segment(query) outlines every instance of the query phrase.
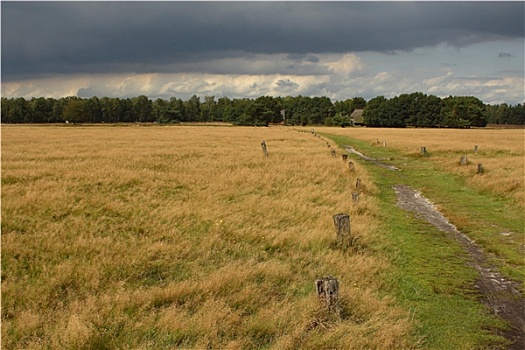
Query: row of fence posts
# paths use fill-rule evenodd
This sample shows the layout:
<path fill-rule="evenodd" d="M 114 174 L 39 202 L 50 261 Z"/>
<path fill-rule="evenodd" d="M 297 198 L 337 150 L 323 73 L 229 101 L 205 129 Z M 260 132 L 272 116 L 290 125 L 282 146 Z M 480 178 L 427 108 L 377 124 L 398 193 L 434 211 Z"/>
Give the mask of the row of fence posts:
<path fill-rule="evenodd" d="M 330 275 L 316 280 L 315 284 L 317 295 L 322 306 L 327 311 L 335 314 L 339 314 L 339 280 Z M 354 245 L 355 238 L 351 236 L 350 215 L 345 213 L 340 213 L 333 216 L 334 226 L 335 226 L 338 245 L 344 248 L 350 246 Z"/>
<path fill-rule="evenodd" d="M 327 276 L 315 281 L 315 287 L 318 298 L 324 309 L 331 313 L 339 314 L 339 309 L 338 303 L 339 295 L 339 281 L 335 278 L 331 276 Z M 337 243 L 343 248 L 351 246 L 355 243 L 355 239 L 351 237 L 350 220 L 350 214 L 341 213 L 333 216 L 334 225 L 336 230 Z M 267 160 L 269 156 L 267 145 L 264 139 L 261 144 L 263 155 Z M 330 142 L 326 142 L 327 147 L 331 149 L 331 155 L 334 157 L 338 156 L 335 149 L 331 148 Z M 358 198 L 358 194 L 353 191 L 352 196 L 353 201 L 357 202 Z M 354 165 L 352 161 L 348 163 L 350 170 L 354 170 Z M 343 161 L 347 161 L 348 157 L 347 153 L 342 155 Z M 316 137 L 321 138 L 320 135 L 316 134 L 312 128 L 311 133 Z M 356 187 L 360 187 L 360 178 L 357 179 Z"/>
<path fill-rule="evenodd" d="M 339 298 L 339 282 L 337 278 L 329 275 L 316 280 L 315 283 L 316 292 L 322 307 L 330 313 L 339 314 L 339 306 L 338 302 Z M 340 213 L 333 215 L 333 223 L 335 228 L 337 244 L 342 249 L 346 249 L 355 246 L 357 243 L 357 237 L 352 236 L 351 229 L 350 215 L 347 213 Z M 355 186 L 356 190 L 352 192 L 352 201 L 355 203 L 359 201 L 359 193 L 361 186 L 361 179 L 357 177 Z M 350 160 L 347 153 L 341 155 L 342 161 L 347 164 L 350 171 L 355 173 L 355 164 Z M 330 143 L 326 142 L 327 147 L 330 148 L 331 157 L 337 158 L 337 151 L 332 147 Z M 314 129 L 311 129 L 311 133 L 316 137 L 322 139 L 320 135 L 315 133 Z"/>
<path fill-rule="evenodd" d="M 339 293 L 339 281 L 335 278 L 331 276 L 327 276 L 315 281 L 316 292 L 321 303 L 325 309 L 331 312 L 338 313 L 339 311 L 338 303 Z M 350 215 L 346 213 L 338 213 L 333 216 L 333 221 L 336 232 L 337 244 L 343 249 L 354 246 L 357 242 L 357 239 L 351 235 Z M 268 158 L 268 149 L 264 139 L 261 143 L 262 151 L 265 158 Z M 359 191 L 352 191 L 352 202 L 358 202 L 359 198 Z M 329 142 L 325 142 L 330 150 L 333 157 L 337 157 L 337 152 L 331 146 Z M 460 160 L 460 165 L 467 165 L 468 161 L 466 156 L 462 156 Z M 428 156 L 429 154 L 426 147 L 421 147 L 421 156 Z M 348 165 L 350 171 L 355 171 L 354 163 L 349 160 Z M 355 186 L 358 190 L 361 186 L 361 180 L 357 177 Z M 484 171 L 482 164 L 478 164 L 478 174 L 482 174 Z M 342 154 L 342 158 L 343 162 L 348 162 L 348 154 Z M 312 128 L 311 132 L 316 138 L 322 138 Z M 474 153 L 478 152 L 477 144 L 474 148 Z M 383 146 L 386 147 L 386 141 L 382 141 Z M 377 139 L 378 144 L 382 142 Z"/>
<path fill-rule="evenodd" d="M 459 164 L 462 166 L 466 166 L 466 165 L 470 164 L 470 163 L 466 155 L 462 155 L 464 156 L 461 156 Z M 477 166 L 477 174 L 483 174 L 485 171 L 483 165 L 480 163 L 478 163 Z M 475 145 L 474 149 L 474 153 L 477 154 L 478 152 L 478 145 Z"/>
<path fill-rule="evenodd" d="M 459 163 L 461 166 L 465 166 L 469 164 L 470 164 L 466 155 L 462 155 L 460 159 Z M 477 165 L 477 174 L 483 174 L 485 171 L 483 166 L 480 162 Z M 429 154 L 426 148 L 427 147 L 421 147 L 421 152 L 419 153 L 423 156 L 429 156 Z M 475 145 L 474 149 L 474 153 L 477 154 L 478 150 L 478 145 Z"/>

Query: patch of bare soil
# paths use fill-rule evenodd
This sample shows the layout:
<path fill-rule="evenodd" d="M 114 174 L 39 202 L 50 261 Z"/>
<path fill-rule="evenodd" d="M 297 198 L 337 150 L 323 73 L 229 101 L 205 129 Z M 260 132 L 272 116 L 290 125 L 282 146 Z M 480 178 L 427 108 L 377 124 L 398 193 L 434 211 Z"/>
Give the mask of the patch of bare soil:
<path fill-rule="evenodd" d="M 481 295 L 481 300 L 493 313 L 509 323 L 510 327 L 503 335 L 512 342 L 510 349 L 515 350 L 525 350 L 525 299 L 519 291 L 517 283 L 504 278 L 489 262 L 487 256 L 480 247 L 475 244 L 471 239 L 461 232 L 453 225 L 436 209 L 434 205 L 419 192 L 405 185 L 400 185 L 393 186 L 398 198 L 397 205 L 404 210 L 413 212 L 422 219 L 427 221 L 459 242 L 470 257 L 470 265 L 480 273 L 476 285 Z M 369 157 L 357 151 L 352 146 L 344 146 L 347 151 L 375 164 L 390 170 L 401 170 L 393 166 L 381 162 L 382 160 Z"/>
<path fill-rule="evenodd" d="M 378 159 L 367 156 L 359 152 L 352 147 L 350 146 L 345 146 L 346 151 L 350 153 L 356 154 L 358 156 L 363 159 L 371 162 L 375 164 L 376 165 L 386 168 L 390 170 L 394 170 L 396 171 L 401 170 L 393 165 L 389 165 L 381 162 L 381 159 Z"/>
<path fill-rule="evenodd" d="M 525 349 L 525 300 L 514 282 L 506 279 L 489 264 L 486 254 L 471 240 L 453 225 L 436 209 L 434 205 L 419 192 L 405 185 L 394 185 L 398 200 L 397 205 L 404 210 L 414 212 L 422 219 L 427 221 L 459 242 L 470 257 L 470 264 L 480 273 L 476 285 L 482 296 L 482 302 L 491 309 L 493 313 L 509 323 L 510 329 L 503 335 L 513 343 L 510 349 L 521 350 Z"/>

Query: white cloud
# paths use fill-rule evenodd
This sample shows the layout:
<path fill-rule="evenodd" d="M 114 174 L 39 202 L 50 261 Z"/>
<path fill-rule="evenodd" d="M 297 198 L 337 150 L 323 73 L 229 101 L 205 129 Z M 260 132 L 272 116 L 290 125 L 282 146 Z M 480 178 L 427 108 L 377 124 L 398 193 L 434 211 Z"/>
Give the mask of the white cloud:
<path fill-rule="evenodd" d="M 450 80 L 454 75 L 452 71 L 449 71 L 445 74 L 440 76 L 428 78 L 424 80 L 423 79 L 423 84 L 429 87 L 429 91 L 441 85 L 445 82 Z"/>
<path fill-rule="evenodd" d="M 523 71 L 516 67 L 508 65 L 489 72 L 485 66 L 478 71 L 464 72 L 461 64 L 450 63 L 445 67 L 443 63 L 449 57 L 440 49 L 429 49 L 427 53 L 420 51 L 413 55 L 406 53 L 395 55 L 342 53 L 295 56 L 282 54 L 213 59 L 196 63 L 191 68 L 186 65 L 173 65 L 173 73 L 63 75 L 46 78 L 13 82 L 2 82 L 2 97 L 59 97 L 75 95 L 82 97 L 130 97 L 145 95 L 152 99 L 174 97 L 188 99 L 193 95 L 238 98 L 246 97 L 255 98 L 263 95 L 276 96 L 326 96 L 334 100 L 343 100 L 358 96 L 368 99 L 381 95 L 390 98 L 403 93 L 421 92 L 442 97 L 453 95 L 473 95 L 488 103 L 524 103 L 524 84 Z"/>
<path fill-rule="evenodd" d="M 328 61 L 324 64 L 335 74 L 348 75 L 356 71 L 365 69 L 366 65 L 362 62 L 359 56 L 353 53 L 349 53 L 347 54 L 340 55 L 334 60 Z"/>

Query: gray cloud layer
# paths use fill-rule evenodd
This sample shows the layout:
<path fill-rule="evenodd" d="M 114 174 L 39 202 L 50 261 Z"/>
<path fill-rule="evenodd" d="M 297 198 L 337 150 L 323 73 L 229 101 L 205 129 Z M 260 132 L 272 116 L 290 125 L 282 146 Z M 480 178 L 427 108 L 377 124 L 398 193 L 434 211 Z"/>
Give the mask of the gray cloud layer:
<path fill-rule="evenodd" d="M 255 59 L 250 64 L 250 57 L 262 54 L 287 54 L 288 66 L 278 67 L 280 71 L 297 75 L 311 73 L 307 69 L 319 69 L 317 53 L 365 52 L 369 51 L 390 53 L 443 44 L 460 47 L 491 40 L 524 38 L 524 2 L 260 2 L 2 2 L 2 80 L 7 81 L 51 74 L 86 73 L 106 73 L 201 72 L 217 74 L 239 73 L 245 71 L 260 74 L 270 74 L 269 67 L 259 66 Z M 243 65 L 234 64 L 228 60 L 243 56 Z M 285 88 L 289 83 L 283 80 L 280 87 Z"/>

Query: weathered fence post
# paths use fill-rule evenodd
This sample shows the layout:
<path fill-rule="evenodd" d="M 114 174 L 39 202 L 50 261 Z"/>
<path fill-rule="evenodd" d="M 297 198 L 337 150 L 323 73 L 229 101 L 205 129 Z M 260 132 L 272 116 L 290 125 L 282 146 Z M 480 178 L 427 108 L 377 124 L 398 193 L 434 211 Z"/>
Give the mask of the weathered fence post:
<path fill-rule="evenodd" d="M 338 243 L 344 246 L 348 244 L 351 240 L 350 233 L 351 235 L 350 222 L 350 218 L 349 214 L 340 213 L 333 216 L 334 224 L 336 231 Z"/>
<path fill-rule="evenodd" d="M 477 174 L 482 174 L 484 173 L 484 169 L 481 163 L 479 163 L 477 167 Z"/>
<path fill-rule="evenodd" d="M 345 161 L 348 159 L 348 155 L 346 154 L 342 154 L 342 160 Z"/>
<path fill-rule="evenodd" d="M 266 143 L 264 140 L 261 143 L 261 145 L 263 154 L 267 159 L 268 157 L 268 153 Z"/>
<path fill-rule="evenodd" d="M 462 156 L 460 160 L 460 165 L 467 165 L 468 163 L 468 161 L 467 156 Z"/>
<path fill-rule="evenodd" d="M 339 283 L 337 279 L 331 276 L 327 276 L 322 278 L 315 281 L 316 290 L 320 301 L 327 310 L 334 311 L 338 311 L 338 297 Z"/>

